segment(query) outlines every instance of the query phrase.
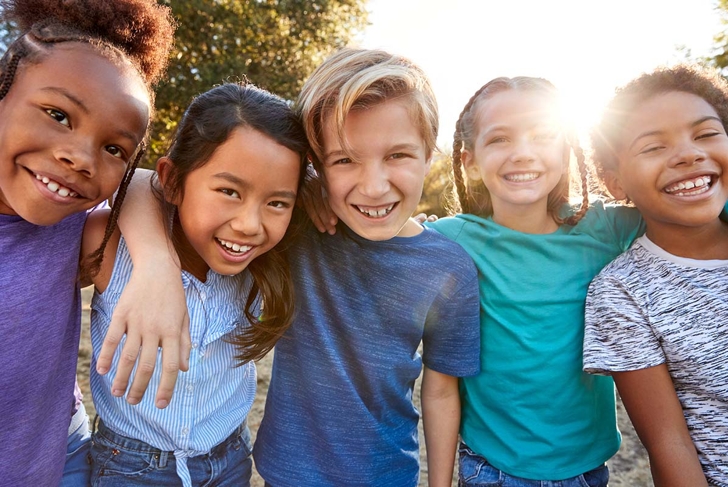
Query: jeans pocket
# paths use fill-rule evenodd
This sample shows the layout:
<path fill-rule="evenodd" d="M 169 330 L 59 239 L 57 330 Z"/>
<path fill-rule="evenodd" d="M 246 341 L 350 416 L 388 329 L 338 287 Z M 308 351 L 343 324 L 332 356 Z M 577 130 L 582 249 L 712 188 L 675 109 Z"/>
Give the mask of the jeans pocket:
<path fill-rule="evenodd" d="M 147 452 L 141 452 L 123 449 L 106 440 L 101 435 L 94 435 L 91 447 L 90 455 L 91 463 L 91 484 L 95 485 L 99 478 L 103 477 L 118 476 L 129 478 L 139 477 L 148 473 L 155 469 L 155 463 L 154 454 Z"/>
<path fill-rule="evenodd" d="M 502 485 L 503 481 L 503 473 L 498 469 L 489 464 L 484 458 L 476 454 L 466 447 L 459 448 L 459 458 L 458 462 L 459 466 L 459 487 L 497 487 Z"/>
<path fill-rule="evenodd" d="M 579 480 L 582 487 L 607 487 L 609 479 L 609 470 L 606 464 L 603 465 L 583 474 L 579 476 Z"/>

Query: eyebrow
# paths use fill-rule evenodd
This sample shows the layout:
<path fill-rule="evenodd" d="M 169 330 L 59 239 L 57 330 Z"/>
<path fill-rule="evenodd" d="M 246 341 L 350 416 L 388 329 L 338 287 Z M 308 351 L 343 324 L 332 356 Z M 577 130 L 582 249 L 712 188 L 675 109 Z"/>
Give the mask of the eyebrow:
<path fill-rule="evenodd" d="M 700 125 L 705 122 L 710 120 L 719 122 L 722 126 L 722 121 L 719 117 L 708 115 L 701 118 L 691 123 L 689 127 L 693 128 Z M 655 130 L 642 133 L 633 140 L 629 147 L 631 150 L 637 142 L 641 139 L 647 137 L 661 134 L 665 131 L 659 130 Z"/>
<path fill-rule="evenodd" d="M 234 184 L 242 188 L 247 190 L 252 189 L 254 185 L 249 182 L 242 179 L 230 173 L 226 172 L 222 172 L 213 175 L 213 177 L 224 180 L 232 184 Z M 283 190 L 270 193 L 270 196 L 283 198 L 296 199 L 297 195 L 292 191 Z"/>
<path fill-rule="evenodd" d="M 387 152 L 395 152 L 403 150 L 411 151 L 415 151 L 419 150 L 422 146 L 416 143 L 409 143 L 405 143 L 395 144 L 388 149 Z M 325 153 L 323 160 L 325 161 L 329 159 L 330 157 L 343 155 L 349 157 L 345 150 L 341 149 L 338 149 L 333 151 Z"/>

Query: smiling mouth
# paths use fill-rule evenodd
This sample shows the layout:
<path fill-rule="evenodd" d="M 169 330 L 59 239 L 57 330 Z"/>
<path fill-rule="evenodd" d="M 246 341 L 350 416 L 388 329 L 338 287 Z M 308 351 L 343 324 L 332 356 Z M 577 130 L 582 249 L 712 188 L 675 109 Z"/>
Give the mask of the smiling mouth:
<path fill-rule="evenodd" d="M 386 207 L 373 208 L 369 207 L 365 207 L 354 205 L 359 212 L 366 216 L 370 218 L 383 218 L 387 216 L 393 209 L 398 203 L 394 203 Z"/>
<path fill-rule="evenodd" d="M 536 172 L 531 172 L 527 173 L 507 174 L 502 177 L 509 182 L 525 182 L 532 181 L 538 178 L 540 174 Z"/>
<path fill-rule="evenodd" d="M 252 249 L 252 246 L 246 245 L 242 245 L 232 242 L 218 238 L 216 240 L 225 250 L 234 255 L 241 255 L 246 253 Z"/>
<path fill-rule="evenodd" d="M 75 198 L 79 196 L 77 192 L 74 191 L 47 177 L 35 174 L 36 179 L 42 182 L 47 188 L 47 189 L 53 193 L 55 193 L 64 198 Z"/>
<path fill-rule="evenodd" d="M 708 191 L 712 186 L 713 180 L 711 175 L 704 175 L 697 177 L 684 180 L 664 188 L 665 192 L 671 195 L 680 196 L 692 196 L 701 194 Z"/>

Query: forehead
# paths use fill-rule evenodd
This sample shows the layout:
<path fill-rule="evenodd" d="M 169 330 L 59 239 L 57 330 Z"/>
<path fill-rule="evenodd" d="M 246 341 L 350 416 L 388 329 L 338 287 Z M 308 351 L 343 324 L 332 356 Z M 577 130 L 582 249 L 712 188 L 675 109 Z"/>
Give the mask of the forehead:
<path fill-rule="evenodd" d="M 691 93 L 676 91 L 672 91 L 652 96 L 640 102 L 634 106 L 625 120 L 625 132 L 630 128 L 635 129 L 646 126 L 660 126 L 667 127 L 684 123 L 686 120 L 691 122 L 706 116 L 718 116 L 714 107 L 701 97 Z"/>
<path fill-rule="evenodd" d="M 323 137 L 324 153 L 329 152 L 333 149 L 349 146 L 353 149 L 358 150 L 370 147 L 398 143 L 405 139 L 409 142 L 425 145 L 422 131 L 416 122 L 417 118 L 410 100 L 404 98 L 384 101 L 371 106 L 361 107 L 353 109 L 345 116 L 341 130 L 345 140 L 340 140 L 336 122 L 332 116 L 327 116 L 324 121 L 323 128 Z"/>
<path fill-rule="evenodd" d="M 483 128 L 495 125 L 503 125 L 507 126 L 529 124 L 560 123 L 562 116 L 558 102 L 553 96 L 534 91 L 506 90 L 494 94 L 479 102 L 476 117 L 476 121 L 479 127 Z"/>
<path fill-rule="evenodd" d="M 70 94 L 92 112 L 114 110 L 119 114 L 140 118 L 145 130 L 151 110 L 149 92 L 141 77 L 131 63 L 122 59 L 113 60 L 103 55 L 91 46 L 80 42 L 59 43 L 33 62 L 25 64 L 21 63 L 10 91 L 21 94 L 30 94 L 39 91 L 57 90 Z"/>

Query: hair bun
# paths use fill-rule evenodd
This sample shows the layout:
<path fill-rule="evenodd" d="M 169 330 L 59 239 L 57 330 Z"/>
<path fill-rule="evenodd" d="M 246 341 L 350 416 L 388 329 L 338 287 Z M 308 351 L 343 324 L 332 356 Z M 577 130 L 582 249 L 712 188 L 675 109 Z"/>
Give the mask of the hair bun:
<path fill-rule="evenodd" d="M 11 21 L 24 31 L 54 24 L 61 24 L 73 30 L 106 42 L 123 51 L 138 65 L 149 84 L 155 83 L 162 75 L 166 67 L 170 50 L 173 44 L 175 24 L 170 8 L 160 5 L 154 0 L 1 0 L 0 4 L 5 19 Z"/>

